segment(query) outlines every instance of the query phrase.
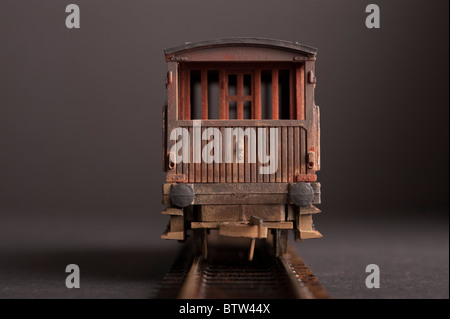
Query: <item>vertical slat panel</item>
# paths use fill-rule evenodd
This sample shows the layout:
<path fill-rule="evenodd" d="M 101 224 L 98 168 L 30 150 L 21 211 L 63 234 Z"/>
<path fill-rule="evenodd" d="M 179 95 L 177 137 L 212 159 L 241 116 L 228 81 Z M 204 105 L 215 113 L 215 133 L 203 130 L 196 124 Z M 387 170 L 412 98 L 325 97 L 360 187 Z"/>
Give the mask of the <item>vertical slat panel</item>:
<path fill-rule="evenodd" d="M 301 174 L 306 174 L 306 144 L 306 132 L 304 128 L 301 128 L 301 133 L 300 152 L 301 171 Z"/>
<path fill-rule="evenodd" d="M 216 183 L 220 182 L 220 166 L 221 164 L 217 162 L 214 162 L 213 167 L 214 165 L 214 174 L 213 181 Z M 214 149 L 215 152 L 219 152 L 219 150 Z M 216 128 L 220 130 L 220 127 Z M 219 146 L 221 146 L 220 144 Z"/>
<path fill-rule="evenodd" d="M 282 174 L 281 170 L 282 162 L 282 131 L 280 127 L 277 127 L 278 135 L 278 146 L 277 150 L 278 162 L 277 170 L 275 174 L 275 178 L 277 183 L 280 183 L 281 181 Z"/>
<path fill-rule="evenodd" d="M 256 162 L 256 173 L 255 178 L 256 176 L 256 181 L 259 183 L 263 182 L 263 176 L 260 172 L 260 169 L 262 165 L 260 161 L 260 159 L 258 155 L 259 153 L 259 147 L 258 143 L 259 137 L 258 130 L 256 127 L 256 147 L 257 151 Z"/>
<path fill-rule="evenodd" d="M 265 150 L 266 156 L 268 153 L 269 147 L 268 149 L 269 141 L 269 128 L 266 128 L 266 132 L 265 133 L 266 137 Z M 268 174 L 264 174 L 263 176 L 263 180 L 266 184 L 267 183 L 271 180 L 269 180 L 270 176 Z M 268 164 L 269 163 L 265 163 L 264 166 L 267 166 Z"/>
<path fill-rule="evenodd" d="M 196 182 L 195 181 L 194 167 L 193 158 L 193 149 L 194 151 L 193 144 L 193 128 L 191 127 L 189 127 L 189 134 L 191 138 L 190 149 L 190 162 L 188 167 L 189 173 L 189 177 L 188 179 L 190 183 Z"/>
<path fill-rule="evenodd" d="M 208 117 L 208 86 L 207 69 L 202 69 L 201 72 L 201 95 L 202 115 L 202 119 L 207 121 Z"/>
<path fill-rule="evenodd" d="M 305 118 L 305 70 L 304 63 L 296 68 L 296 76 L 297 80 L 296 87 L 296 107 L 297 119 L 300 120 L 304 120 Z"/>
<path fill-rule="evenodd" d="M 253 119 L 257 120 L 261 119 L 261 71 L 260 69 L 256 69 L 254 73 L 254 106 Z"/>
<path fill-rule="evenodd" d="M 287 127 L 282 127 L 282 150 L 281 154 L 282 170 L 282 182 L 288 182 L 288 174 L 287 176 L 288 168 L 288 152 Z"/>
<path fill-rule="evenodd" d="M 228 183 L 232 183 L 233 181 L 233 163 L 226 163 L 226 182 Z"/>
<path fill-rule="evenodd" d="M 175 163 L 175 170 L 177 175 L 181 175 L 183 172 L 182 166 L 183 168 L 183 162 L 179 162 L 181 163 Z M 179 136 L 177 141 L 180 141 L 182 138 L 182 136 Z"/>
<path fill-rule="evenodd" d="M 278 79 L 278 70 L 276 69 L 277 70 L 272 70 L 272 119 L 276 119 L 275 120 L 279 119 L 279 107 L 278 103 L 279 101 L 278 84 L 279 80 Z"/>
<path fill-rule="evenodd" d="M 298 127 L 294 127 L 294 144 L 293 142 L 294 148 L 294 179 L 299 173 L 300 175 L 300 128 Z"/>
<path fill-rule="evenodd" d="M 177 175 L 181 175 L 182 173 L 182 163 L 176 163 L 175 166 L 175 170 Z"/>
<path fill-rule="evenodd" d="M 237 74 L 237 98 L 238 96 L 237 103 L 237 119 L 243 119 L 243 98 L 242 100 L 243 92 L 243 73 L 241 72 Z"/>
<path fill-rule="evenodd" d="M 190 79 L 191 74 L 190 68 L 185 67 L 184 74 L 185 75 L 184 80 L 184 102 L 183 100 L 184 105 L 183 108 L 184 114 L 183 118 L 186 120 L 190 120 L 191 118 L 191 99 L 190 94 L 191 96 Z"/>
<path fill-rule="evenodd" d="M 228 119 L 227 112 L 228 107 L 227 98 L 228 83 L 225 70 L 221 69 L 219 73 L 219 85 L 220 89 L 219 102 L 219 118 L 222 119 Z"/>
<path fill-rule="evenodd" d="M 225 102 L 225 109 L 224 116 L 225 114 L 225 119 L 229 119 L 229 101 L 227 97 L 227 95 L 226 95 Z M 228 82 L 227 75 L 225 75 L 226 80 L 225 85 L 224 84 L 226 94 L 229 92 L 228 91 Z"/>
<path fill-rule="evenodd" d="M 289 84 L 290 88 L 289 87 L 290 103 L 290 119 L 295 119 L 297 118 L 296 109 L 296 80 L 295 82 L 296 71 L 295 69 L 291 69 L 289 74 L 290 74 Z"/>
<path fill-rule="evenodd" d="M 208 164 L 203 160 L 203 156 L 202 155 L 201 166 L 201 182 L 204 183 L 208 182 Z M 201 145 L 202 152 L 205 147 L 207 143 L 208 142 L 202 139 Z M 202 136 L 203 134 L 204 129 L 202 126 Z"/>
<path fill-rule="evenodd" d="M 225 139 L 224 141 L 225 135 L 225 131 L 223 127 L 220 128 L 220 129 L 223 140 L 222 141 L 222 160 L 220 164 L 220 181 L 221 183 L 225 183 L 226 181 L 226 176 L 225 171 L 226 173 L 225 155 Z"/>
<path fill-rule="evenodd" d="M 193 140 L 193 127 L 187 128 L 191 137 L 190 150 L 190 163 L 185 162 L 175 165 L 174 174 L 184 174 L 187 182 L 218 183 L 242 183 L 269 182 L 273 183 L 288 182 L 295 182 L 297 174 L 305 174 L 309 172 L 306 161 L 307 147 L 307 131 L 302 127 L 297 127 L 278 127 L 278 165 L 275 174 L 259 174 L 259 168 L 262 166 L 267 166 L 271 163 L 260 164 L 259 160 L 258 151 L 257 149 L 256 163 L 250 163 L 249 144 L 249 138 L 245 135 L 244 142 L 244 163 L 237 163 L 236 156 L 236 140 L 233 135 L 233 163 L 229 164 L 225 163 L 225 139 L 223 140 L 222 159 L 222 163 L 218 163 L 214 162 L 210 164 L 205 163 L 202 158 L 199 164 L 194 163 L 194 156 L 195 152 Z M 268 155 L 270 151 L 270 128 L 266 126 L 266 154 Z M 205 141 L 202 140 L 199 148 L 200 154 L 203 149 L 211 140 Z M 219 127 L 223 138 L 225 138 L 225 127 Z M 244 132 L 248 127 L 243 128 Z"/>
<path fill-rule="evenodd" d="M 210 183 L 214 182 L 214 178 L 215 164 L 214 162 L 207 164 L 207 181 Z M 206 141 L 206 145 L 207 144 L 212 141 L 213 137 L 210 137 L 212 138 L 208 141 Z"/>
<path fill-rule="evenodd" d="M 243 183 L 245 179 L 245 136 L 244 139 L 244 163 L 239 163 L 238 165 L 239 173 L 239 177 L 238 179 L 240 183 Z M 246 129 L 244 128 L 243 128 L 244 130 Z"/>
<path fill-rule="evenodd" d="M 245 161 L 244 165 L 245 167 L 244 171 L 245 179 L 244 177 L 244 182 L 247 183 L 251 182 L 251 171 L 249 159 L 249 155 L 248 148 L 250 140 L 249 138 L 244 138 L 244 144 L 245 142 L 244 149 L 244 157 Z"/>
<path fill-rule="evenodd" d="M 257 128 L 253 128 L 255 129 L 256 139 L 255 138 L 256 143 L 255 147 L 256 153 L 256 161 L 255 163 L 251 163 L 250 165 L 251 175 L 250 173 L 251 182 L 257 182 L 257 175 L 259 172 L 258 173 L 257 163 L 258 159 L 257 152 Z"/>
<path fill-rule="evenodd" d="M 291 183 L 293 182 L 294 161 L 293 138 L 293 127 L 289 127 L 288 130 L 288 177 L 288 182 Z"/>
<path fill-rule="evenodd" d="M 275 180 L 276 175 L 276 171 L 275 173 L 269 175 L 269 180 L 272 184 L 273 183 L 277 180 Z M 270 130 L 269 128 L 268 133 L 269 136 L 268 141 L 268 149 L 270 155 L 271 138 L 270 131 Z M 273 165 L 273 163 L 269 162 L 270 165 Z"/>
<path fill-rule="evenodd" d="M 200 181 L 201 183 L 201 163 L 194 163 L 195 177 L 195 182 L 199 183 Z M 196 154 L 200 154 L 200 160 L 201 158 L 201 152 L 202 146 L 201 148 L 201 143 L 197 143 L 195 144 L 194 153 Z M 201 130 L 199 133 L 201 139 Z"/>
<path fill-rule="evenodd" d="M 189 163 L 184 161 L 182 163 L 182 174 L 184 174 L 186 180 L 188 181 L 189 179 Z M 189 152 L 189 156 L 192 156 L 191 151 L 190 149 Z M 191 148 L 191 141 L 189 141 L 189 145 Z M 183 152 L 185 152 L 188 150 L 183 149 Z M 189 128 L 187 128 L 187 129 L 189 133 Z"/>
<path fill-rule="evenodd" d="M 233 164 L 232 169 L 233 179 L 233 183 L 238 183 L 239 181 L 239 165 L 236 160 L 236 154 L 238 150 L 237 151 L 236 142 L 236 137 L 233 136 L 233 150 L 234 148 L 233 157 Z"/>
<path fill-rule="evenodd" d="M 236 156 L 233 155 L 233 183 L 239 183 L 239 165 L 236 161 Z"/>
<path fill-rule="evenodd" d="M 214 181 L 215 165 L 214 163 L 211 163 L 207 164 L 207 182 L 209 183 L 213 183 Z"/>

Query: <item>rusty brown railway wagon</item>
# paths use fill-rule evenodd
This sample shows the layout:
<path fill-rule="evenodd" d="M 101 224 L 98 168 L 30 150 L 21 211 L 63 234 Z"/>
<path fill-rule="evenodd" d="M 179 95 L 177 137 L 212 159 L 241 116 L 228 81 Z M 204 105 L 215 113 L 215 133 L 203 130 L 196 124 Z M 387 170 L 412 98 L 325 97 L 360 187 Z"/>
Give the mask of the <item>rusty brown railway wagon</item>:
<path fill-rule="evenodd" d="M 228 38 L 186 44 L 164 51 L 168 69 L 166 83 L 168 100 L 163 113 L 163 169 L 166 173 L 166 182 L 163 186 L 163 203 L 167 206 L 162 213 L 170 216 L 169 226 L 162 238 L 184 241 L 191 232 L 202 254 L 207 255 L 207 238 L 211 229 L 215 229 L 222 236 L 251 238 L 250 260 L 252 256 L 256 238 L 268 238 L 273 243 L 277 255 L 282 254 L 286 251 L 287 231 L 293 230 L 297 241 L 323 236 L 313 228 L 312 215 L 320 212 L 313 204 L 320 204 L 320 185 L 317 181 L 316 172 L 320 170 L 320 130 L 319 108 L 314 101 L 316 49 L 294 42 L 255 38 Z"/>

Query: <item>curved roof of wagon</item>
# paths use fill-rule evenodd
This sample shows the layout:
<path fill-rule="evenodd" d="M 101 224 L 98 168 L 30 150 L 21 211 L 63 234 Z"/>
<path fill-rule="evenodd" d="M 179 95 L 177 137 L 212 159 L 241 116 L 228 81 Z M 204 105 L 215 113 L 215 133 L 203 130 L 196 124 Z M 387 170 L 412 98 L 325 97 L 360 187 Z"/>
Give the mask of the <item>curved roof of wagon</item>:
<path fill-rule="evenodd" d="M 302 53 L 308 55 L 316 55 L 317 49 L 309 46 L 300 44 L 297 42 L 292 42 L 283 40 L 279 40 L 262 38 L 240 37 L 236 38 L 225 38 L 201 41 L 197 42 L 187 42 L 182 45 L 164 50 L 165 55 L 180 53 L 178 52 L 191 51 L 215 47 L 238 46 L 249 46 L 271 48 L 280 50 L 284 50 Z"/>

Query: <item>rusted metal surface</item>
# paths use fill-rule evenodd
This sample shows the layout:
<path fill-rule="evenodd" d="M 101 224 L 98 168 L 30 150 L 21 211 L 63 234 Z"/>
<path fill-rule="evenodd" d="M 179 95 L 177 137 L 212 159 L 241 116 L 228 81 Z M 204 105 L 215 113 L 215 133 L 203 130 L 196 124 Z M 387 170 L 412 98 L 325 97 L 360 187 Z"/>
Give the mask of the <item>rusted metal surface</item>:
<path fill-rule="evenodd" d="M 182 183 L 183 182 L 187 182 L 186 176 L 183 174 L 171 174 L 166 178 L 167 182 L 178 182 Z M 177 165 L 178 169 L 181 170 L 182 165 Z"/>
<path fill-rule="evenodd" d="M 306 174 L 299 174 L 298 176 L 297 174 L 295 181 L 298 182 L 315 182 L 317 180 L 317 176 L 316 175 Z"/>
<path fill-rule="evenodd" d="M 198 257 L 194 258 L 185 253 L 191 250 L 186 249 L 182 251 L 183 257 L 177 259 L 174 265 L 161 283 L 157 298 L 206 299 L 322 299 L 330 297 L 292 247 L 288 247 L 287 253 L 280 257 L 275 257 L 270 247 L 261 240 L 258 240 L 256 246 L 252 246 L 254 251 L 254 257 L 251 262 L 246 258 L 251 246 L 250 240 L 246 246 L 227 245 L 219 245 L 209 249 L 208 258 Z M 188 269 L 186 260 L 191 263 Z"/>
<path fill-rule="evenodd" d="M 288 245 L 287 253 L 282 257 L 285 269 L 287 269 L 287 273 L 289 274 L 290 280 L 293 285 L 297 284 L 300 288 L 298 290 L 298 296 L 302 299 L 326 299 L 331 298 L 327 292 L 312 272 L 303 261 L 297 253 L 293 247 Z"/>

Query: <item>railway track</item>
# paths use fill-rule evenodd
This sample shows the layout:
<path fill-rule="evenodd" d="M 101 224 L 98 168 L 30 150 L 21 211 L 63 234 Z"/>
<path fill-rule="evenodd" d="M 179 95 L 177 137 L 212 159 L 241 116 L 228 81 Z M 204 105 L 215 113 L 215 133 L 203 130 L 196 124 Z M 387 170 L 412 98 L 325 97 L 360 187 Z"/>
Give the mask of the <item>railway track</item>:
<path fill-rule="evenodd" d="M 208 252 L 208 259 L 193 256 L 191 245 L 186 245 L 178 256 L 171 269 L 164 277 L 156 298 L 205 299 L 320 299 L 329 298 L 327 293 L 313 274 L 297 254 L 293 247 L 288 247 L 287 253 L 281 257 L 274 257 L 267 244 L 261 242 L 255 249 L 254 261 L 248 261 L 248 246 L 237 247 L 233 245 L 210 245 Z"/>

